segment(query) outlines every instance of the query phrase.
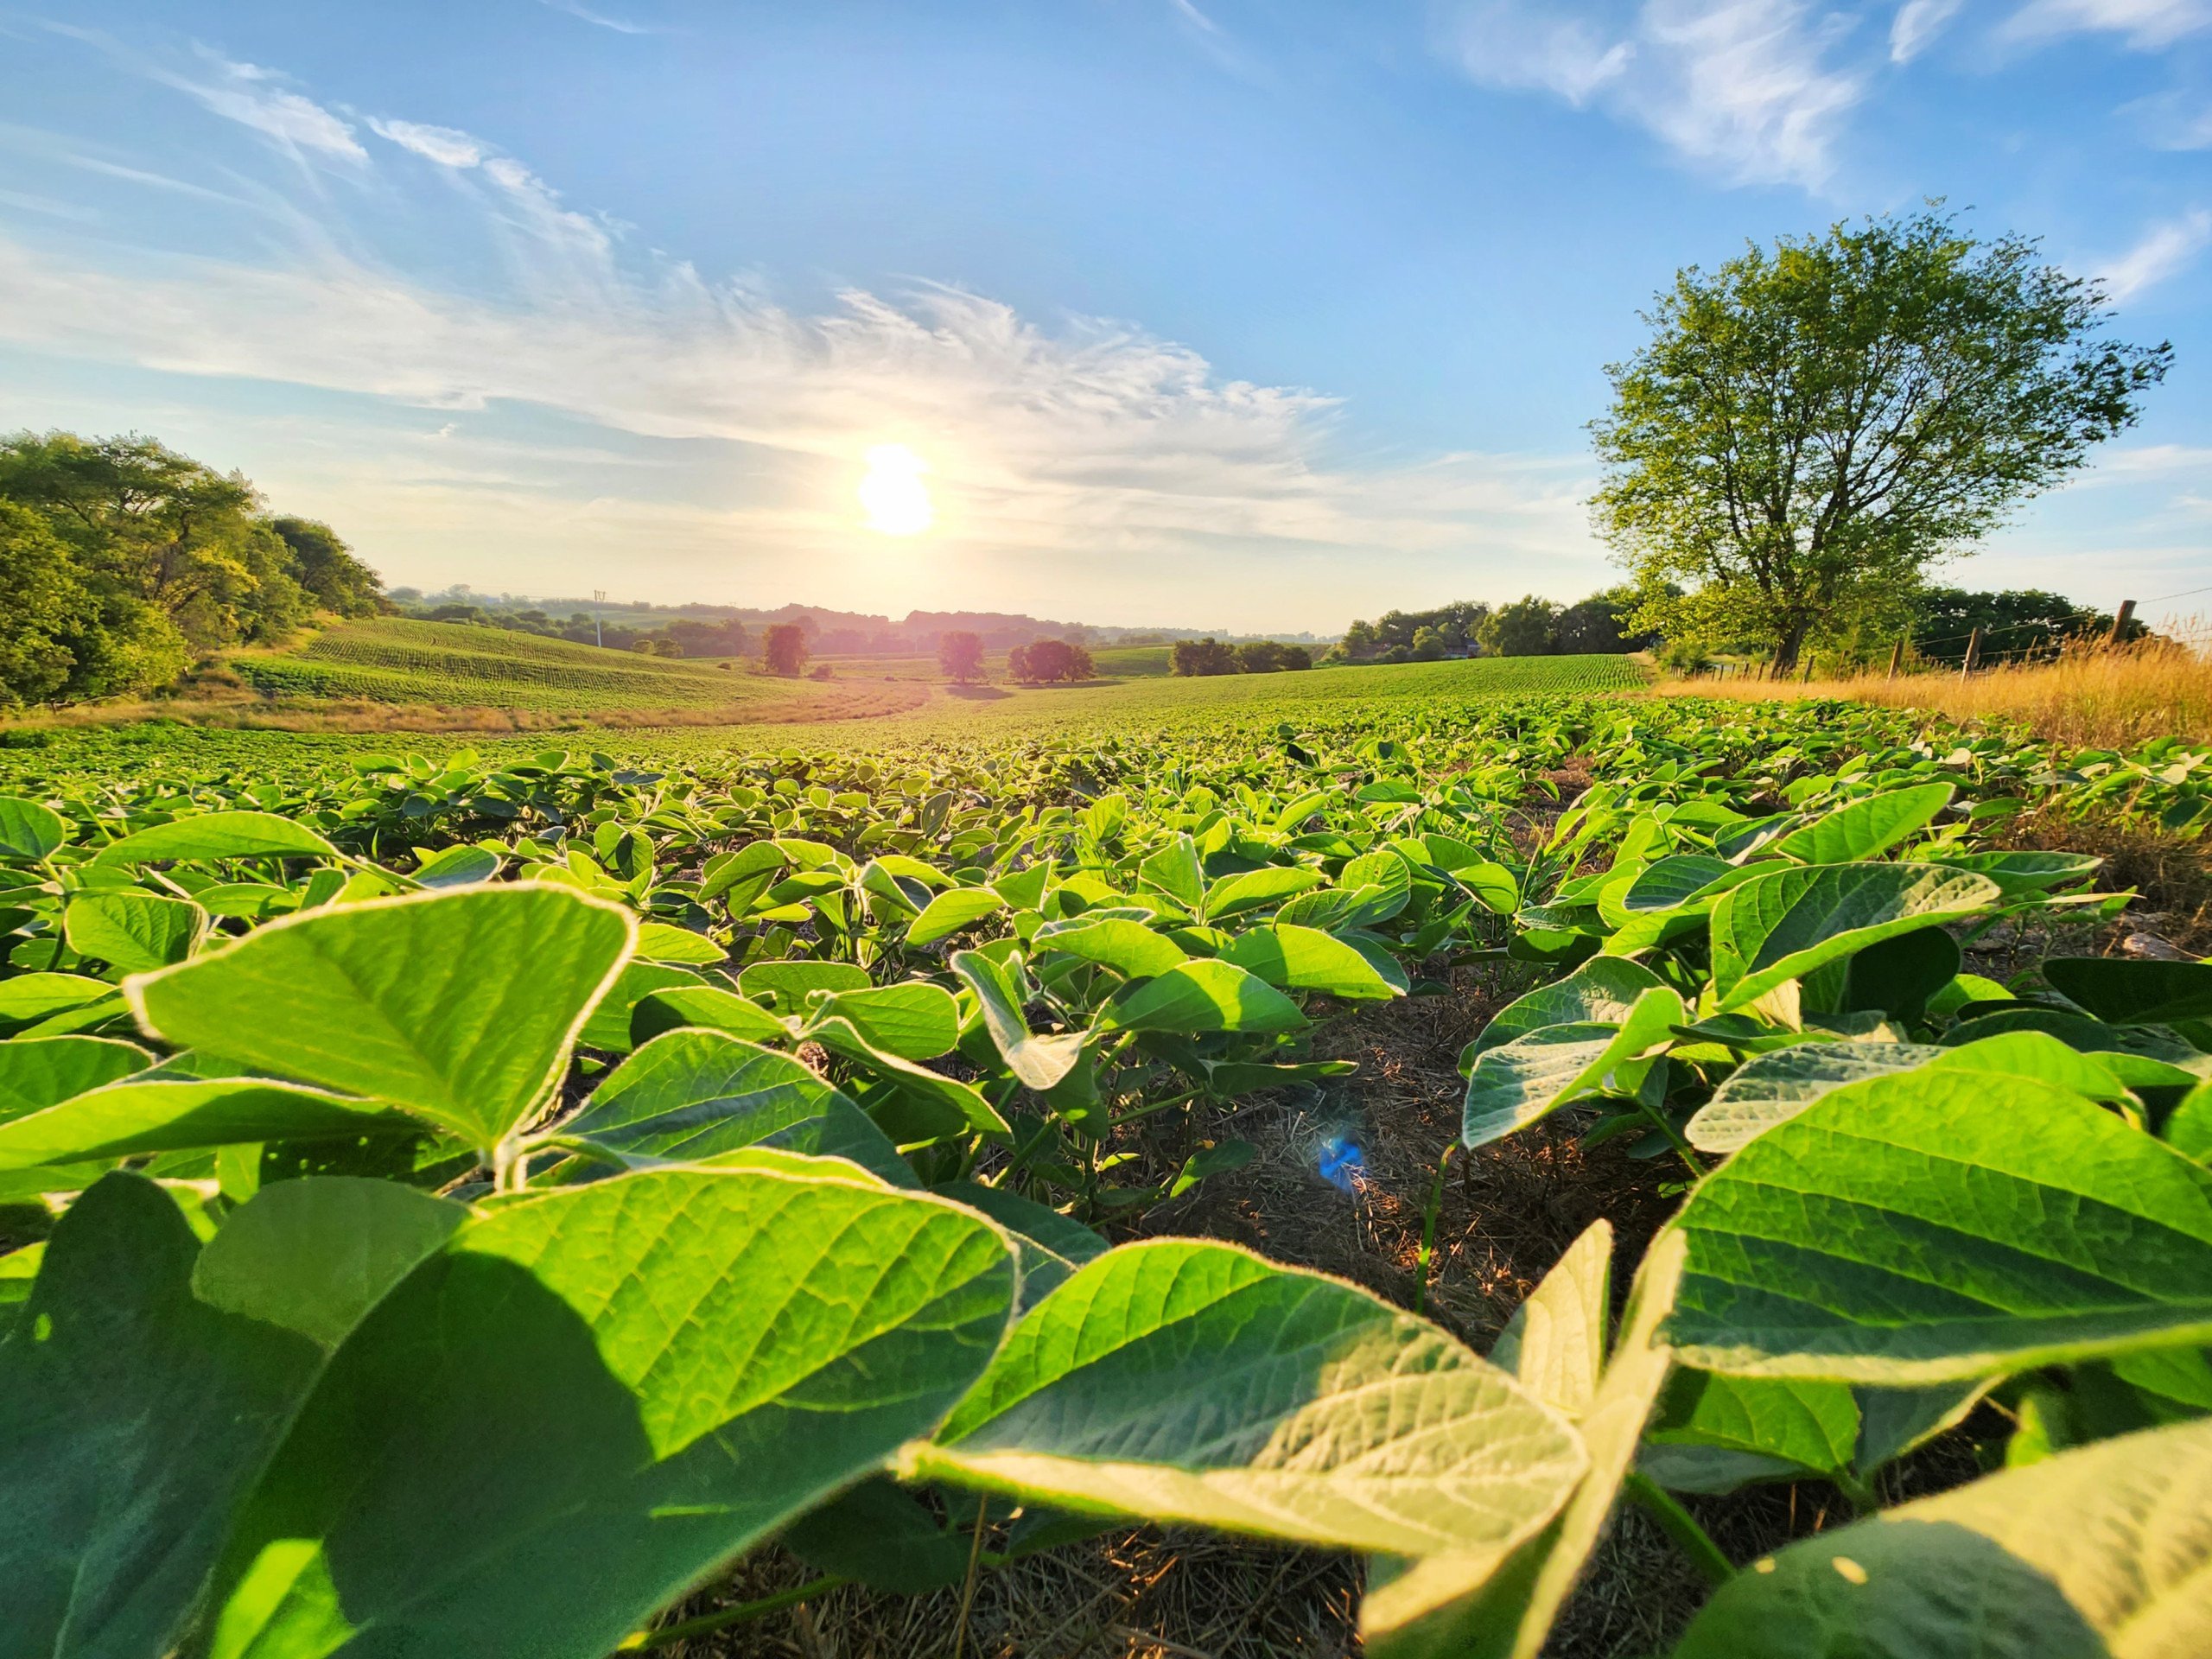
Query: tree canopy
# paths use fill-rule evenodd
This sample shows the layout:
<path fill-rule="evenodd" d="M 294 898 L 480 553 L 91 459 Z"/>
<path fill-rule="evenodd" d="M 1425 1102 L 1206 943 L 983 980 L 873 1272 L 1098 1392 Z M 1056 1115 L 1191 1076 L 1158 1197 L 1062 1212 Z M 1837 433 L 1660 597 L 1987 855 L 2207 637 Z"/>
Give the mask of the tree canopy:
<path fill-rule="evenodd" d="M 143 435 L 86 439 L 69 433 L 21 433 L 0 438 L 0 707 L 145 692 L 176 677 L 197 651 L 282 638 L 321 607 L 349 615 L 381 608 L 381 582 L 327 524 L 299 518 L 271 518 L 254 486 L 239 473 L 222 474 Z"/>
<path fill-rule="evenodd" d="M 1808 638 L 1826 637 L 1876 612 L 1894 613 L 1931 564 L 1968 548 L 2021 502 L 2064 480 L 2095 446 L 2137 420 L 2143 392 L 2167 372 L 2172 349 L 2113 341 L 2103 291 L 2042 261 L 2034 241 L 2010 235 L 1980 241 L 1933 209 L 1754 246 L 1712 273 L 1688 267 L 1645 316 L 1653 337 L 1630 361 L 1610 366 L 1614 402 L 1592 430 L 1608 474 L 1592 505 L 1598 525 L 1646 587 L 1636 622 L 1679 638 L 1765 644 L 1787 671 Z"/>
<path fill-rule="evenodd" d="M 984 677 L 984 644 L 979 632 L 957 629 L 945 631 L 939 638 L 938 654 L 940 668 L 949 679 L 962 684 L 971 683 Z"/>

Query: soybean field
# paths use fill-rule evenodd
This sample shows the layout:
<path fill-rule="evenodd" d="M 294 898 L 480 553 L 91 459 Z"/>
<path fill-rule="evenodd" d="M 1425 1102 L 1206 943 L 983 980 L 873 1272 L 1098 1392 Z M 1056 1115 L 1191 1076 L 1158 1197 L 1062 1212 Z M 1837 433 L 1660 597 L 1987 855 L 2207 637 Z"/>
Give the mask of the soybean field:
<path fill-rule="evenodd" d="M 13 1651 L 160 1656 L 800 1652 L 1077 1653 L 2190 1655 L 2212 1649 L 2212 971 L 2190 949 L 2121 949 L 2147 906 L 2103 847 L 2202 858 L 2212 753 L 2174 742 L 2083 753 L 1892 709 L 1639 697 L 1624 659 L 1537 658 L 1067 689 L 827 725 L 608 730 L 472 743 L 158 727 L 54 734 L 0 753 L 0 1539 Z M 1155 1540 L 1224 1579 L 1176 1601 L 1128 1567 Z M 440 675 L 392 645 L 334 675 Z M 1478 1274 L 1510 1238 L 1524 1271 Z"/>

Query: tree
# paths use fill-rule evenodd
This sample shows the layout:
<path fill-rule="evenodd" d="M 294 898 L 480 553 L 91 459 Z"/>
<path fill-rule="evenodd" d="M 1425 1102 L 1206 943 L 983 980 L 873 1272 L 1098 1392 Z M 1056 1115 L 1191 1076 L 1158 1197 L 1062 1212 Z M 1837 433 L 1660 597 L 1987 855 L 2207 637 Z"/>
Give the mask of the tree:
<path fill-rule="evenodd" d="M 1230 674 L 1240 671 L 1236 649 L 1211 637 L 1198 640 L 1182 639 L 1173 645 L 1172 655 L 1174 673 L 1179 676 L 1199 677 Z"/>
<path fill-rule="evenodd" d="M 1262 640 L 1245 643 L 1234 648 L 1236 670 L 1248 674 L 1307 669 L 1313 666 L 1312 652 L 1305 646 Z"/>
<path fill-rule="evenodd" d="M 174 678 L 188 664 L 182 637 L 156 609 L 124 593 L 101 590 L 82 570 L 70 545 L 55 534 L 44 516 L 29 508 L 0 499 L 0 708 L 143 692 Z"/>
<path fill-rule="evenodd" d="M 1029 683 L 1076 683 L 1094 677 L 1096 670 L 1086 648 L 1061 639 L 1048 639 L 1013 648 L 1009 654 L 1009 672 L 1015 679 Z"/>
<path fill-rule="evenodd" d="M 1649 648 L 1656 636 L 1630 627 L 1628 620 L 1637 609 L 1640 596 L 1633 586 L 1624 584 L 1599 592 L 1559 612 L 1554 628 L 1553 649 L 1563 654 L 1617 654 Z"/>
<path fill-rule="evenodd" d="M 2101 334 L 2110 316 L 2101 289 L 2041 262 L 2034 241 L 2009 235 L 1984 242 L 1966 234 L 1953 217 L 1932 210 L 1751 248 L 1712 274 L 1688 267 L 1645 316 L 1654 338 L 1630 361 L 1609 366 L 1614 401 L 1592 429 L 1608 475 L 1592 503 L 1597 524 L 1649 590 L 1635 621 L 1670 633 L 1770 644 L 1777 671 L 1792 667 L 1808 636 L 1834 631 L 1859 608 L 1896 598 L 1933 563 L 1968 548 L 2017 505 L 2082 466 L 2091 448 L 2136 421 L 2143 392 L 2165 376 L 2172 348 L 2117 344 Z M 1656 591 L 1671 577 L 1691 589 L 1671 600 Z"/>
<path fill-rule="evenodd" d="M 1512 657 L 1545 654 L 1554 650 L 1554 632 L 1561 607 L 1531 594 L 1491 613 L 1481 625 L 1481 644 L 1494 654 Z"/>
<path fill-rule="evenodd" d="M 938 654 L 940 668 L 949 679 L 963 685 L 976 682 L 984 677 L 984 647 L 980 633 L 969 630 L 948 630 L 940 636 Z"/>
<path fill-rule="evenodd" d="M 764 636 L 763 666 L 766 672 L 795 678 L 803 672 L 809 655 L 809 647 L 805 632 L 797 622 L 771 625 Z"/>
<path fill-rule="evenodd" d="M 326 523 L 283 515 L 270 521 L 270 527 L 283 541 L 292 556 L 297 581 L 322 607 L 345 617 L 369 616 L 386 608 L 380 576 L 355 556 L 344 541 Z"/>
<path fill-rule="evenodd" d="M 1423 625 L 1414 631 L 1411 646 L 1411 654 L 1414 660 L 1426 662 L 1440 660 L 1446 655 L 1447 643 L 1444 634 L 1433 625 Z"/>
<path fill-rule="evenodd" d="M 1989 657 L 2050 654 L 2060 641 L 2077 637 L 2108 638 L 2114 620 L 2111 615 L 2078 607 L 2061 594 L 2040 590 L 1971 592 L 1954 588 L 1930 588 L 1911 595 L 1910 637 L 1916 652 L 1932 661 L 1961 664 L 1973 631 L 1979 627 L 1984 633 L 1983 652 Z M 2131 620 L 2127 637 L 2139 639 L 2148 629 Z"/>

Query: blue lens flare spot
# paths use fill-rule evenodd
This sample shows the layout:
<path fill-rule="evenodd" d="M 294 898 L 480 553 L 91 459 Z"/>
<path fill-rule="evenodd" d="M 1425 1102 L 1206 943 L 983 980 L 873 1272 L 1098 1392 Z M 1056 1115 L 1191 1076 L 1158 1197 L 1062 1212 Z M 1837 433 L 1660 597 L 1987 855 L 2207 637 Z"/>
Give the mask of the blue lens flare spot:
<path fill-rule="evenodd" d="M 1363 1179 L 1365 1174 L 1363 1154 L 1356 1142 L 1344 1134 L 1329 1136 L 1320 1146 L 1318 1166 L 1320 1175 L 1340 1191 L 1349 1193 L 1354 1192 Z"/>

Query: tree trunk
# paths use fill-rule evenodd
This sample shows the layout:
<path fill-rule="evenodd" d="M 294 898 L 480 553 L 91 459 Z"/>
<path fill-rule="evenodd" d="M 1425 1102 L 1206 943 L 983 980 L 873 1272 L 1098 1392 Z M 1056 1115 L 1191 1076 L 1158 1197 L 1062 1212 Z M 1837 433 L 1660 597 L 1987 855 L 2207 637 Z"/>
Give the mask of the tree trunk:
<path fill-rule="evenodd" d="M 1777 636 L 1774 650 L 1772 677 L 1777 681 L 1786 678 L 1796 667 L 1803 641 L 1809 629 L 1809 620 L 1797 620 L 1786 624 Z"/>

